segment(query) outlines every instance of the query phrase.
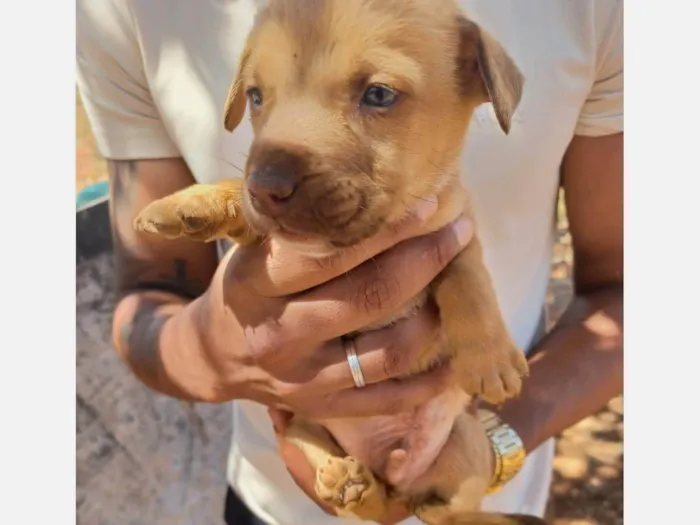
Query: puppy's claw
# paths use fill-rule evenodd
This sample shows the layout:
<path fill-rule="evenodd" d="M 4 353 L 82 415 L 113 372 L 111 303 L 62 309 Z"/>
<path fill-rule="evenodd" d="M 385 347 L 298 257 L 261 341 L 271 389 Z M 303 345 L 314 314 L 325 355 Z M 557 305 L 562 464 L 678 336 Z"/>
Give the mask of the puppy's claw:
<path fill-rule="evenodd" d="M 161 235 L 167 238 L 172 238 L 179 237 L 182 233 L 182 225 L 174 214 L 172 208 L 160 200 L 158 200 L 147 206 L 137 217 L 133 222 L 133 226 L 136 231 Z"/>
<path fill-rule="evenodd" d="M 148 233 L 156 234 L 158 233 L 158 229 L 155 224 L 146 220 L 139 216 L 134 221 L 133 226 L 135 230 Z"/>

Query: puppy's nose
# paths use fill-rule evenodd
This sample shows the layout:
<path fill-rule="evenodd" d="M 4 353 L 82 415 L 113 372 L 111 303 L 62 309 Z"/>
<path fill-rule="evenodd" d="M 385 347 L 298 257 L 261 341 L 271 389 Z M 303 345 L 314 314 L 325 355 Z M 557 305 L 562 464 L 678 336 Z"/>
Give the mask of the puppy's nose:
<path fill-rule="evenodd" d="M 299 177 L 278 166 L 263 166 L 250 173 L 247 182 L 247 186 L 251 202 L 258 212 L 274 218 L 283 213 L 299 184 Z"/>
<path fill-rule="evenodd" d="M 275 218 L 289 210 L 293 201 L 298 204 L 299 199 L 294 197 L 309 168 L 308 163 L 308 153 L 298 148 L 296 150 L 284 145 L 262 143 L 253 146 L 249 159 L 250 172 L 247 178 L 247 187 L 251 203 L 257 212 Z"/>

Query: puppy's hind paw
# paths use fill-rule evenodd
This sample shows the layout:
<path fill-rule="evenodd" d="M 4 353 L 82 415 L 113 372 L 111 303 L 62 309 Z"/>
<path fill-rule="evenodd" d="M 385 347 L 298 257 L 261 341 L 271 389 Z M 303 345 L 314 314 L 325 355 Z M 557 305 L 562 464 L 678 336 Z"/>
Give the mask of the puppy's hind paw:
<path fill-rule="evenodd" d="M 331 504 L 343 515 L 354 515 L 364 520 L 375 521 L 381 518 L 385 511 L 385 490 L 383 486 L 375 477 L 372 472 L 352 457 L 339 458 L 331 456 L 326 464 L 318 469 L 315 489 L 318 496 L 323 500 Z"/>

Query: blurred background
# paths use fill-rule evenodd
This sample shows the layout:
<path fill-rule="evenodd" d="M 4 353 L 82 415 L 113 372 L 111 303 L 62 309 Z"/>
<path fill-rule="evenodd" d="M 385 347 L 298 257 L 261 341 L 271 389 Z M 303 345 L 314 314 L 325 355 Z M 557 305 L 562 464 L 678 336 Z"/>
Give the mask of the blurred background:
<path fill-rule="evenodd" d="M 79 525 L 185 525 L 220 525 L 225 490 L 224 471 L 230 429 L 229 412 L 225 407 L 198 406 L 194 415 L 175 401 L 154 395 L 134 379 L 113 354 L 109 343 L 111 310 L 114 298 L 110 282 L 112 267 L 108 253 L 78 263 L 77 270 L 77 420 L 77 505 Z M 615 398 L 603 411 L 569 429 L 559 438 L 548 520 L 552 525 L 618 525 L 623 523 L 623 398 Z M 107 179 L 106 164 L 97 151 L 79 97 L 76 92 L 76 192 L 99 196 Z M 558 226 L 558 242 L 554 250 L 548 302 L 551 322 L 555 321 L 565 308 L 571 296 L 571 249 L 564 208 L 560 198 Z M 205 427 L 196 427 L 200 417 Z"/>
<path fill-rule="evenodd" d="M 93 184 L 106 181 L 108 176 L 107 173 L 106 163 L 99 154 L 97 150 L 91 133 L 89 124 L 82 106 L 79 94 L 76 89 L 76 193 Z"/>

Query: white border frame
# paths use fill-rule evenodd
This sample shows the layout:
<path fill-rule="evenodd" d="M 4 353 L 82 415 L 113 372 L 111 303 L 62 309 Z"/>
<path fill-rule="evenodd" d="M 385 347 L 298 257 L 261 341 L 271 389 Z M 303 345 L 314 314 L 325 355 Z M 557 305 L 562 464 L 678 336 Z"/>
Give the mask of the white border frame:
<path fill-rule="evenodd" d="M 0 24 L 0 51 L 3 74 L 0 86 L 2 141 L 2 181 L 0 273 L 3 277 L 0 356 L 2 419 L 0 437 L 2 504 L 0 522 L 56 525 L 75 524 L 75 442 L 76 420 L 75 395 L 75 219 L 75 2 L 17 2 L 7 8 Z"/>
<path fill-rule="evenodd" d="M 3 410 L 1 439 L 3 490 L 2 523 L 75 524 L 75 192 L 74 188 L 75 158 L 75 11 L 62 2 L 14 2 L 6 9 L 0 33 L 3 74 L 1 88 L 3 138 L 2 243 L 3 306 L 0 397 Z M 626 311 L 625 424 L 627 428 L 625 514 L 628 523 L 692 523 L 697 517 L 696 473 L 700 378 L 692 363 L 699 359 L 700 263 L 698 240 L 700 117 L 699 30 L 689 2 L 657 2 L 631 2 L 625 14 L 627 96 L 625 157 Z"/>

